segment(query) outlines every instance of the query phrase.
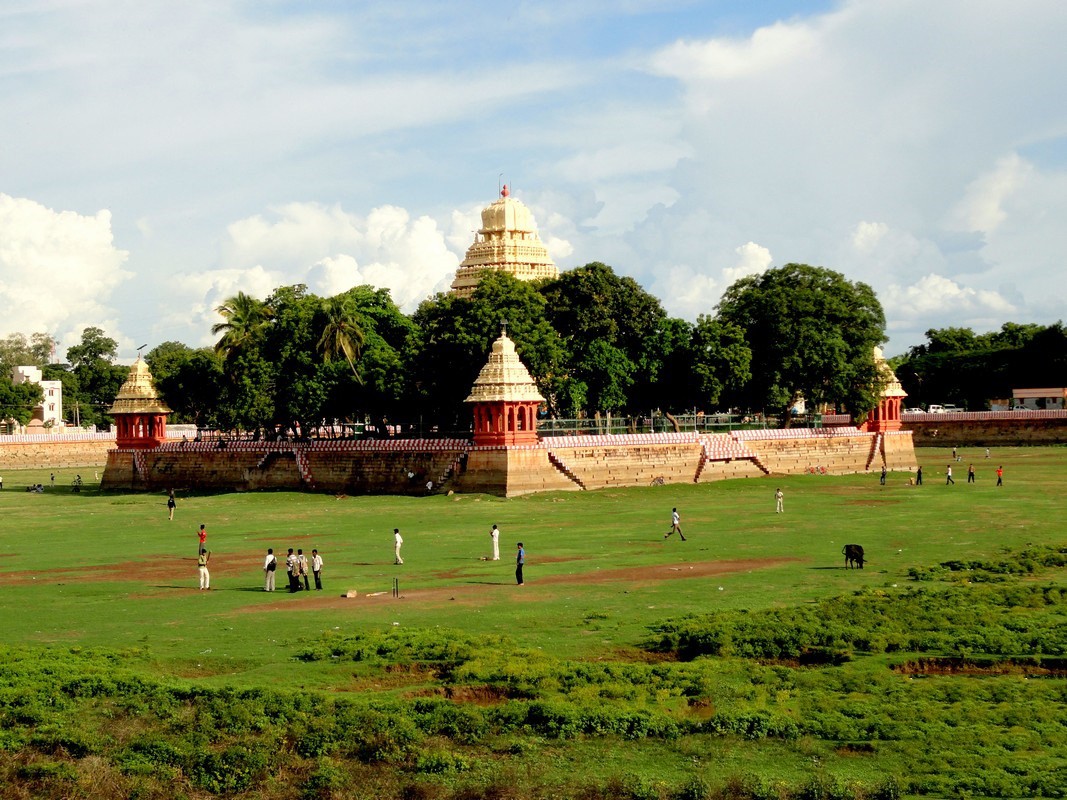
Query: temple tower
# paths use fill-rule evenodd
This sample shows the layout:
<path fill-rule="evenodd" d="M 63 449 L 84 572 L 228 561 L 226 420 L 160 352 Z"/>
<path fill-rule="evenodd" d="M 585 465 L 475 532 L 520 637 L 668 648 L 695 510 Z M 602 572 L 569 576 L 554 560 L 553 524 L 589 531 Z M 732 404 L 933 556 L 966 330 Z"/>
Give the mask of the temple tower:
<path fill-rule="evenodd" d="M 869 432 L 878 432 L 882 433 L 901 430 L 901 413 L 903 401 L 907 395 L 883 355 L 881 348 L 876 347 L 874 353 L 876 365 L 885 382 L 878 405 L 870 413 L 863 427 Z"/>
<path fill-rule="evenodd" d="M 539 238 L 531 212 L 523 203 L 511 197 L 506 184 L 500 198 L 481 211 L 482 225 L 459 267 L 451 287 L 453 293 L 461 297 L 470 297 L 485 272 L 491 270 L 505 271 L 524 281 L 558 277 L 559 271 Z"/>
<path fill-rule="evenodd" d="M 537 443 L 536 425 L 538 405 L 544 401 L 527 369 L 516 353 L 514 342 L 507 336 L 505 328 L 493 345 L 487 362 L 480 372 L 465 403 L 472 403 L 474 418 L 474 444 L 478 446 L 525 445 Z"/>
<path fill-rule="evenodd" d="M 116 428 L 116 448 L 121 449 L 153 449 L 166 440 L 166 416 L 173 411 L 159 398 L 147 365 L 138 356 L 108 413 L 114 416 Z"/>

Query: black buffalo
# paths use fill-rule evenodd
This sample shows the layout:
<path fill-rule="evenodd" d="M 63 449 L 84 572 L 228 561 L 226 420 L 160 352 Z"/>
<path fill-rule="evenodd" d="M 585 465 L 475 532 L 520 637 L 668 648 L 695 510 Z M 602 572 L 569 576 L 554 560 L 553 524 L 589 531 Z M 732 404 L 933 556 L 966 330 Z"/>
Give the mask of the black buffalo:
<path fill-rule="evenodd" d="M 845 557 L 845 564 L 846 568 L 851 567 L 855 568 L 857 566 L 862 570 L 864 563 L 864 551 L 863 547 L 857 544 L 846 544 L 842 549 L 842 553 Z"/>

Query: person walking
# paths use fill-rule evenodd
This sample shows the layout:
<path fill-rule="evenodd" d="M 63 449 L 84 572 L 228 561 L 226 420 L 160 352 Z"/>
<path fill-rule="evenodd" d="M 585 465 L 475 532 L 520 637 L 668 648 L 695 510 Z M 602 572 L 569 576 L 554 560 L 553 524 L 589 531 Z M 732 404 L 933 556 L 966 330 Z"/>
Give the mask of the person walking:
<path fill-rule="evenodd" d="M 775 493 L 776 509 L 776 513 L 784 513 L 784 494 L 781 488 L 777 488 Z"/>
<path fill-rule="evenodd" d="M 881 468 L 880 480 L 880 484 L 884 486 L 886 483 L 887 471 L 887 467 L 883 464 Z"/>
<path fill-rule="evenodd" d="M 201 548 L 198 557 L 199 585 L 199 590 L 210 590 L 210 575 L 208 565 L 210 558 L 210 554 L 206 548 Z"/>
<path fill-rule="evenodd" d="M 950 484 L 954 485 L 954 481 L 952 475 L 952 469 L 951 465 L 947 465 L 946 470 L 946 485 Z"/>
<path fill-rule="evenodd" d="M 522 586 L 524 585 L 524 578 L 523 571 L 525 559 L 525 553 L 523 543 L 520 541 L 517 545 L 516 566 L 515 576 L 516 576 L 517 585 Z"/>
<path fill-rule="evenodd" d="M 297 557 L 294 553 L 293 548 L 289 548 L 287 554 L 286 560 L 289 589 L 290 594 L 300 591 L 300 586 L 298 574 L 298 566 Z"/>
<path fill-rule="evenodd" d="M 681 540 L 686 541 L 680 526 L 680 516 L 676 508 L 672 508 L 672 524 L 671 528 L 664 536 L 665 540 L 667 538 L 675 532 L 679 534 Z"/>
<path fill-rule="evenodd" d="M 968 464 L 968 472 L 967 483 L 975 483 L 976 481 L 975 471 L 973 465 L 974 464 Z"/>
<path fill-rule="evenodd" d="M 1003 467 L 999 465 L 996 471 L 997 479 L 996 486 L 1000 488 L 1003 484 L 1002 476 L 1003 478 Z"/>
<path fill-rule="evenodd" d="M 297 553 L 298 583 L 302 578 L 303 590 L 310 591 L 309 570 L 308 560 L 303 553 L 302 548 L 298 548 Z"/>
<path fill-rule="evenodd" d="M 492 545 L 492 561 L 500 560 L 499 547 L 499 540 L 500 532 L 497 525 L 493 524 L 490 534 Z"/>
<path fill-rule="evenodd" d="M 168 493 L 167 505 L 169 518 L 172 521 L 174 517 L 174 513 L 176 505 L 176 501 L 173 489 L 170 489 Z"/>
<path fill-rule="evenodd" d="M 275 575 L 277 568 L 277 559 L 273 552 L 273 548 L 268 548 L 263 568 L 265 575 L 264 591 L 272 593 L 275 589 Z"/>
<path fill-rule="evenodd" d="M 401 548 L 404 541 L 400 533 L 398 528 L 394 528 L 394 565 L 402 565 L 404 562 L 401 556 Z"/>
<path fill-rule="evenodd" d="M 322 590 L 321 575 L 323 564 L 323 560 L 316 549 L 312 549 L 312 554 L 311 565 L 315 583 L 315 590 Z"/>
<path fill-rule="evenodd" d="M 917 486 L 923 485 L 923 481 L 922 468 L 920 464 L 917 468 L 915 482 Z"/>

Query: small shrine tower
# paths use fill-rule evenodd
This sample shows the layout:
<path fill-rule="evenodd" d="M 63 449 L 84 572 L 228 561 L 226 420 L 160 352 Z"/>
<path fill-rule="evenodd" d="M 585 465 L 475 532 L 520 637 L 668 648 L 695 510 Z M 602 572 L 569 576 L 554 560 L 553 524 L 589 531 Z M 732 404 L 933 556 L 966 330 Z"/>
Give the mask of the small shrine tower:
<path fill-rule="evenodd" d="M 874 353 L 876 366 L 885 383 L 878 405 L 872 410 L 863 426 L 866 431 L 882 433 L 901 430 L 901 413 L 903 400 L 907 395 L 883 355 L 881 348 L 876 347 Z"/>
<path fill-rule="evenodd" d="M 117 431 L 116 444 L 117 449 L 152 449 L 162 444 L 166 437 L 166 415 L 173 412 L 158 396 L 148 367 L 138 356 L 108 413 L 114 416 Z"/>
<path fill-rule="evenodd" d="M 494 342 L 487 362 L 480 372 L 465 402 L 472 404 L 474 417 L 473 438 L 475 446 L 535 445 L 538 441 L 536 430 L 537 410 L 540 403 L 544 401 L 527 369 L 516 353 L 514 342 L 507 336 L 505 323 L 499 338 Z"/>
<path fill-rule="evenodd" d="M 451 287 L 453 293 L 461 297 L 471 297 L 485 271 L 506 271 L 520 280 L 526 281 L 544 278 L 557 278 L 559 271 L 539 237 L 531 212 L 522 202 L 510 196 L 508 186 L 504 185 L 499 199 L 482 210 L 481 215 L 482 224 L 458 269 Z"/>

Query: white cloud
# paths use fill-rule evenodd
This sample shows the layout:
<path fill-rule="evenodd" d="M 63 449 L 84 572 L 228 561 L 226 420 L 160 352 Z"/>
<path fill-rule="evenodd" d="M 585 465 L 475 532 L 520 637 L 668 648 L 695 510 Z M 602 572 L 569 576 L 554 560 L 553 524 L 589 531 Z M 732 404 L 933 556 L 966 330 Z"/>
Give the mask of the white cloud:
<path fill-rule="evenodd" d="M 1032 166 L 1014 153 L 999 160 L 994 169 L 973 181 L 967 186 L 965 194 L 952 213 L 951 222 L 957 229 L 990 233 L 996 230 L 1006 219 L 1005 202 L 1031 179 L 1034 171 Z"/>
<path fill-rule="evenodd" d="M 111 325 L 107 329 L 114 338 L 120 338 L 113 314 L 107 303 L 113 290 L 131 275 L 123 268 L 129 253 L 115 247 L 111 227 L 111 213 L 104 209 L 89 217 L 72 211 L 54 211 L 32 200 L 0 194 L 0 303 L 4 310 L 4 326 L 11 332 L 50 332 L 68 346 L 80 340 L 80 331 L 87 325 Z"/>
<path fill-rule="evenodd" d="M 820 47 L 820 39 L 817 33 L 804 24 L 794 23 L 777 23 L 770 26 L 757 29 L 750 37 L 733 39 L 721 38 L 698 41 L 680 41 L 662 51 L 652 59 L 652 69 L 659 74 L 678 76 L 686 75 L 701 80 L 734 80 L 789 66 L 794 62 L 812 57 Z"/>
<path fill-rule="evenodd" d="M 732 267 L 724 269 L 722 273 L 724 288 L 728 287 L 740 278 L 750 275 L 761 274 L 769 268 L 773 261 L 772 255 L 768 249 L 751 241 L 735 249 L 739 257 L 737 263 Z"/>
<path fill-rule="evenodd" d="M 979 325 L 986 319 L 1006 319 L 1018 309 L 996 292 L 967 287 L 941 275 L 929 274 L 910 286 L 891 285 L 883 295 L 883 304 L 896 317 L 903 320 L 930 320 L 930 327 L 943 327 L 960 324 Z"/>
<path fill-rule="evenodd" d="M 323 294 L 333 294 L 363 283 L 390 289 L 394 300 L 402 309 L 410 311 L 427 296 L 448 287 L 460 260 L 449 247 L 448 237 L 428 215 L 412 218 L 407 210 L 394 206 L 380 206 L 364 217 L 346 212 L 338 206 L 327 207 L 311 203 L 292 203 L 274 209 L 269 219 L 259 215 L 240 220 L 228 226 L 221 259 L 223 267 L 239 270 L 259 266 L 277 276 L 280 282 L 306 282 L 311 290 Z"/>

